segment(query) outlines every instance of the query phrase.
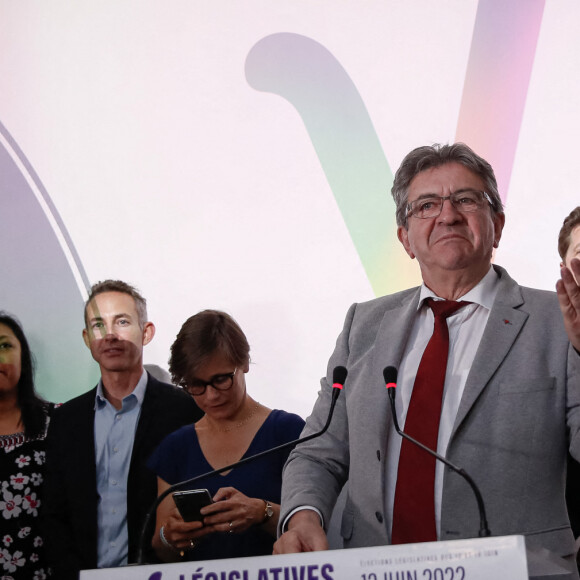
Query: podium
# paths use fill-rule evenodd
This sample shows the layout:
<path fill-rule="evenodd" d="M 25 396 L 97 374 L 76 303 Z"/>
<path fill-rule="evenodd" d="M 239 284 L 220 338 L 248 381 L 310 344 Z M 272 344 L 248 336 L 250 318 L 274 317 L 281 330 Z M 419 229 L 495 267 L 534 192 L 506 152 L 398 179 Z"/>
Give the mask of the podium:
<path fill-rule="evenodd" d="M 80 580 L 492 580 L 572 580 L 578 578 L 575 566 L 548 552 L 526 552 L 524 537 L 520 535 L 401 545 L 332 550 L 306 553 L 139 566 L 81 571 Z"/>

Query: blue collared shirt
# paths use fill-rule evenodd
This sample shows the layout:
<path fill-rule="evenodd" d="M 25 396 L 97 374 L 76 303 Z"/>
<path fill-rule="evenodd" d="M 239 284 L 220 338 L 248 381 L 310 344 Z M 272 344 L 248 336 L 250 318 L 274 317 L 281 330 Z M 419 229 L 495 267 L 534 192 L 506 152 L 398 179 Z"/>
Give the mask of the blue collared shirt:
<path fill-rule="evenodd" d="M 117 410 L 104 396 L 102 381 L 98 383 L 95 404 L 95 414 L 94 425 L 98 502 L 97 510 L 98 534 L 98 555 L 97 564 L 99 568 L 123 566 L 128 562 L 127 493 L 127 483 L 135 434 L 147 385 L 147 374 L 144 370 L 142 375 L 132 393 L 123 399 L 121 409 Z"/>

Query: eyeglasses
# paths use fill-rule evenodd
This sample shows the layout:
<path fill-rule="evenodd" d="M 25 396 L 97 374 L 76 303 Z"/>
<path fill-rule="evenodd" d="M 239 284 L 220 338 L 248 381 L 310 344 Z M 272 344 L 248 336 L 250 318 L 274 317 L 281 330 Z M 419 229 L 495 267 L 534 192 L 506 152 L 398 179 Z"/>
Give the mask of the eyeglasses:
<path fill-rule="evenodd" d="M 445 200 L 449 200 L 452 205 L 458 212 L 465 213 L 475 212 L 479 210 L 484 206 L 486 202 L 493 207 L 493 203 L 487 192 L 467 189 L 455 192 L 448 196 L 439 196 L 432 194 L 426 194 L 407 204 L 407 208 L 406 217 L 413 216 L 422 219 L 437 217 L 441 214 L 443 206 Z"/>
<path fill-rule="evenodd" d="M 209 385 L 218 391 L 228 391 L 233 385 L 234 377 L 237 371 L 237 367 L 232 373 L 214 375 L 210 381 L 192 380 L 187 382 L 187 384 L 181 385 L 183 389 L 193 396 L 203 395 L 206 391 L 206 389 Z"/>

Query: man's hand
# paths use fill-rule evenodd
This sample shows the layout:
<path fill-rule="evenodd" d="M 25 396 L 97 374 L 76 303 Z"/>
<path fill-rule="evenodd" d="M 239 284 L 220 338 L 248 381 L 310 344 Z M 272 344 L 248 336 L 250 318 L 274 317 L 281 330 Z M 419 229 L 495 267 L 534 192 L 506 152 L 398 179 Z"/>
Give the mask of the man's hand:
<path fill-rule="evenodd" d="M 308 509 L 304 509 L 294 514 L 291 518 L 288 524 L 288 531 L 281 535 L 281 536 L 274 545 L 273 554 L 280 554 L 328 550 L 328 544 L 326 535 L 321 525 L 320 518 L 316 512 Z"/>
<path fill-rule="evenodd" d="M 556 285 L 556 290 L 561 311 L 563 315 L 565 328 L 571 343 L 580 353 L 580 286 L 577 281 L 580 281 L 580 259 L 575 258 L 571 260 L 570 269 L 566 267 L 562 267 L 561 272 L 561 278 Z"/>

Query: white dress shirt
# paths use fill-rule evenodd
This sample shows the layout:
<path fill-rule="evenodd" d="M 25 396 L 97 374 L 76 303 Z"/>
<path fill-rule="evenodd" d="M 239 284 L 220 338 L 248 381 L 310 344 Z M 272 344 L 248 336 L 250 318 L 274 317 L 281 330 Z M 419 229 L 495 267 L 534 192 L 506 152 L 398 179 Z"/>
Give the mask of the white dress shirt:
<path fill-rule="evenodd" d="M 449 351 L 439 429 L 437 451 L 440 455 L 445 455 L 467 378 L 481 340 L 497 291 L 499 278 L 491 266 L 489 271 L 479 283 L 459 300 L 473 302 L 452 315 L 447 320 L 449 332 Z M 403 430 L 415 379 L 423 353 L 433 333 L 434 325 L 434 316 L 432 310 L 424 302 L 426 298 L 441 299 L 423 284 L 421 290 L 417 314 L 399 367 L 396 404 L 397 415 L 400 425 Z M 385 505 L 390 536 L 399 457 L 402 439 L 392 426 L 387 449 L 386 470 L 386 500 Z M 442 488 L 445 465 L 437 460 L 435 476 L 435 513 L 438 536 L 440 529 Z"/>

